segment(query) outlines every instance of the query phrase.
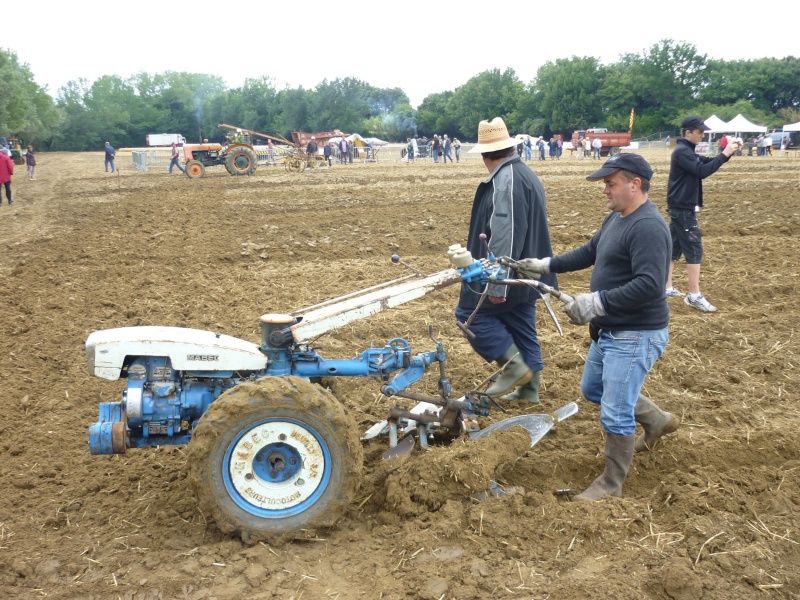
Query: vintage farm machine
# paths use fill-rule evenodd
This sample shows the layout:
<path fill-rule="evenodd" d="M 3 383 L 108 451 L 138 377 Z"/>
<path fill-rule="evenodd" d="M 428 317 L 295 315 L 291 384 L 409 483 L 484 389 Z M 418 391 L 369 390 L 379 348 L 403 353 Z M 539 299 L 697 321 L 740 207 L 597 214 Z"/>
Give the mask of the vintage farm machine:
<path fill-rule="evenodd" d="M 480 431 L 476 420 L 498 406 L 483 392 L 475 389 L 455 398 L 446 374 L 444 346 L 429 333 L 435 349 L 415 354 L 406 339 L 392 338 L 382 347 L 371 347 L 350 359 L 325 359 L 313 347 L 317 337 L 350 323 L 454 284 L 500 282 L 512 285 L 531 285 L 543 292 L 561 293 L 537 281 L 510 279 L 507 268 L 493 258 L 475 260 L 458 244 L 447 252 L 454 267 L 431 275 L 412 274 L 287 314 L 267 314 L 260 316 L 261 344 L 209 331 L 171 327 L 146 326 L 111 329 L 92 333 L 85 342 L 89 373 L 108 380 L 128 379 L 120 401 L 99 404 L 99 420 L 88 428 L 91 454 L 121 454 L 132 448 L 188 443 L 189 479 L 202 507 L 225 533 L 236 533 L 244 539 L 278 540 L 304 529 L 332 525 L 347 507 L 357 490 L 362 453 L 356 424 L 333 394 L 316 382 L 328 377 L 368 377 L 378 380 L 383 395 L 418 402 L 415 407 L 393 406 L 385 422 L 372 426 L 363 439 L 389 434 L 387 458 L 436 441 L 446 441 L 461 435 L 480 437 L 492 431 L 520 424 L 530 432 L 533 446 L 555 423 L 577 412 L 577 405 L 569 403 L 551 415 L 524 415 L 500 421 Z M 432 365 L 438 369 L 438 396 L 407 391 Z M 459 325 L 469 335 L 468 322 Z"/>
<path fill-rule="evenodd" d="M 245 130 L 229 124 L 219 123 L 218 127 L 243 133 L 244 142 L 252 145 L 252 137 L 258 137 L 276 142 L 282 146 L 274 150 L 280 155 L 279 161 L 272 160 L 275 164 L 282 162 L 286 170 L 294 172 L 302 172 L 307 169 L 314 169 L 322 167 L 326 162 L 323 156 L 309 156 L 306 152 L 306 146 L 293 131 L 294 142 L 279 135 L 271 135 L 249 130 Z"/>

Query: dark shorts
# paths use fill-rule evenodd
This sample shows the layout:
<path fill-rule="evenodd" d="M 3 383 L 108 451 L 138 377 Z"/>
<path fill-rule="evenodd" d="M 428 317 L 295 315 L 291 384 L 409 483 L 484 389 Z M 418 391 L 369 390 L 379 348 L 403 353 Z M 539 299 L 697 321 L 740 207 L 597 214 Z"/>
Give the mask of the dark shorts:
<path fill-rule="evenodd" d="M 672 261 L 680 260 L 681 255 L 685 256 L 686 264 L 700 264 L 703 255 L 702 236 L 694 210 L 681 210 L 669 209 L 668 213 L 670 217 L 670 230 L 672 241 Z"/>

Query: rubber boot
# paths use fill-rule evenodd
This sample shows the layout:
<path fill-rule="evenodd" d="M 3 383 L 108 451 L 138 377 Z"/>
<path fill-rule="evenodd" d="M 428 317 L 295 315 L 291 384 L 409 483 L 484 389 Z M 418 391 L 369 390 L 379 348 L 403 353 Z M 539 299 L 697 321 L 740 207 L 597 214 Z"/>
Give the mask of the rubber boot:
<path fill-rule="evenodd" d="M 595 501 L 607 496 L 621 497 L 623 484 L 630 468 L 634 452 L 635 434 L 625 436 L 608 433 L 606 439 L 605 454 L 605 470 L 585 491 L 574 497 L 578 500 Z"/>
<path fill-rule="evenodd" d="M 511 392 L 517 387 L 528 383 L 532 380 L 533 373 L 519 354 L 519 350 L 514 343 L 495 362 L 503 369 L 497 378 L 485 391 L 486 394 L 492 397 L 502 396 Z"/>
<path fill-rule="evenodd" d="M 680 425 L 680 420 L 673 414 L 663 411 L 650 399 L 640 394 L 634 409 L 635 421 L 644 427 L 644 433 L 637 438 L 635 444 L 635 452 L 642 452 L 651 450 L 663 435 L 676 431 Z"/>
<path fill-rule="evenodd" d="M 517 400 L 526 401 L 531 404 L 539 404 L 539 389 L 540 385 L 541 371 L 536 371 L 533 375 L 530 382 L 524 385 L 517 387 L 514 391 L 499 398 L 502 401 L 515 401 Z"/>

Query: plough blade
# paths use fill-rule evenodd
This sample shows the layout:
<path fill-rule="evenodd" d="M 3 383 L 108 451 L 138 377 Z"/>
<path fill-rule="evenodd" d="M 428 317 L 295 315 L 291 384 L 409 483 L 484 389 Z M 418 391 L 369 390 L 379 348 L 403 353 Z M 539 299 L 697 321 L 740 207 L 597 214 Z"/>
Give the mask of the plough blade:
<path fill-rule="evenodd" d="M 578 412 L 578 407 L 575 402 L 571 402 L 555 411 L 553 414 L 540 414 L 522 415 L 502 420 L 495 423 L 479 431 L 469 433 L 470 439 L 480 439 L 496 431 L 503 431 L 515 426 L 520 426 L 527 430 L 531 439 L 531 447 L 538 443 L 555 424 L 564 420 L 572 416 Z"/>

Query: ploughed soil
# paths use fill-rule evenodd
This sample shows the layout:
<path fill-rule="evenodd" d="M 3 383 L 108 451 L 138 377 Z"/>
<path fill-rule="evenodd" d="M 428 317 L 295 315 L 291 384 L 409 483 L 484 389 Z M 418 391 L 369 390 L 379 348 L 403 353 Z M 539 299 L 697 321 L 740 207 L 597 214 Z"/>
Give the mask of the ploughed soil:
<path fill-rule="evenodd" d="M 682 419 L 682 427 L 653 452 L 636 455 L 622 497 L 590 504 L 569 500 L 602 471 L 604 442 L 596 408 L 580 399 L 579 381 L 588 344 L 587 330 L 562 320 L 564 338 L 540 310 L 539 327 L 545 360 L 541 407 L 510 406 L 508 415 L 550 411 L 576 400 L 581 410 L 529 450 L 516 431 L 382 461 L 386 439 L 364 443 L 364 469 L 355 499 L 333 529 L 307 530 L 302 538 L 278 545 L 247 543 L 223 533 L 201 509 L 189 484 L 186 446 L 161 446 L 113 456 L 90 456 L 86 436 L 100 402 L 119 401 L 125 383 L 88 376 L 83 342 L 94 330 L 137 325 L 164 325 L 214 330 L 259 343 L 258 317 L 264 313 L 284 313 L 409 273 L 388 259 L 395 253 L 427 274 L 447 268 L 446 247 L 465 240 L 474 189 L 487 172 L 475 158 L 454 165 L 378 162 L 296 174 L 263 166 L 251 177 L 231 177 L 219 166 L 197 181 L 163 171 L 137 172 L 121 154 L 118 174 L 104 173 L 102 154 L 40 154 L 35 181 L 28 181 L 22 166 L 14 180 L 15 204 L 0 206 L 0 478 L 0 596 L 7 598 L 237 599 L 242 598 L 344 599 L 609 598 L 800 598 L 800 440 L 798 324 L 799 304 L 800 164 L 797 158 L 735 158 L 705 182 L 703 290 L 720 312 L 705 315 L 671 298 L 670 345 L 647 379 L 644 391 Z M 323 357 L 349 358 L 398 336 L 408 339 L 416 353 L 433 349 L 427 325 L 444 344 L 454 392 L 476 388 L 494 369 L 472 352 L 453 320 L 457 289 L 451 287 L 328 334 L 318 341 Z M 531 163 L 545 184 L 554 250 L 564 252 L 588 240 L 606 213 L 601 185 L 583 179 L 598 163 L 564 156 L 560 162 Z M 337 379 L 329 385 L 362 431 L 385 417 L 391 404 L 373 380 Z M 665 211 L 668 154 L 663 150 L 645 152 L 656 170 L 650 197 Z M 589 271 L 560 276 L 561 288 L 574 293 L 588 290 Z M 493 478 L 516 491 L 505 497 L 474 500 Z M 428 373 L 413 389 L 435 394 L 437 373 Z M 686 290 L 686 266 L 678 265 L 675 285 Z M 495 410 L 483 425 L 505 416 Z"/>

